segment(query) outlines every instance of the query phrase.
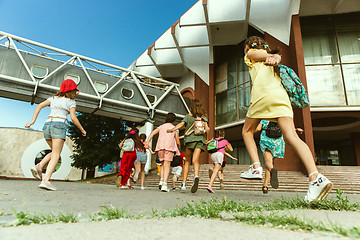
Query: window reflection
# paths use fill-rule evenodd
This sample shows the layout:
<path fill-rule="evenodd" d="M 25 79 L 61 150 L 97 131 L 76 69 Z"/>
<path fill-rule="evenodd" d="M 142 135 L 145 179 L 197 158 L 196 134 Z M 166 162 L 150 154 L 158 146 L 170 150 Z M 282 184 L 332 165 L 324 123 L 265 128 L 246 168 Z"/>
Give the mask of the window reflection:
<path fill-rule="evenodd" d="M 360 105 L 360 24 L 358 20 L 360 17 L 359 13 L 314 17 L 306 17 L 301 19 L 301 25 L 303 40 L 303 45 L 309 96 L 311 106 L 352 105 Z"/>

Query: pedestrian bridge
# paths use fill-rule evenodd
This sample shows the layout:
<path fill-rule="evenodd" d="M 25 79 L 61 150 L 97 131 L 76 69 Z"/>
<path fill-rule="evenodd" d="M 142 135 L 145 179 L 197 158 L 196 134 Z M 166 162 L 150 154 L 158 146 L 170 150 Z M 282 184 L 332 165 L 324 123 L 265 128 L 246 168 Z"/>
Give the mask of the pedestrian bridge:
<path fill-rule="evenodd" d="M 163 122 L 165 114 L 172 112 L 180 118 L 187 114 L 189 110 L 186 103 L 179 90 L 179 85 L 163 79 L 150 76 L 111 64 L 46 45 L 0 31 L 0 97 L 15 99 L 34 103 L 38 103 L 57 92 L 63 80 L 69 78 L 74 80 L 78 85 L 80 93 L 77 99 L 77 111 L 93 113 L 135 122 L 142 122 L 146 120 L 159 122 Z"/>

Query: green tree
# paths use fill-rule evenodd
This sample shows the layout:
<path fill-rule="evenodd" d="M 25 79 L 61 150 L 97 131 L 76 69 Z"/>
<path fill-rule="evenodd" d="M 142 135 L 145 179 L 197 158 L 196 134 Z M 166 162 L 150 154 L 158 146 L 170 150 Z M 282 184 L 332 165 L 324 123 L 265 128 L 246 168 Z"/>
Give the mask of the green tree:
<path fill-rule="evenodd" d="M 71 122 L 69 125 L 69 134 L 74 143 L 74 149 L 72 157 L 74 161 L 71 166 L 73 166 L 87 171 L 87 178 L 94 177 L 95 166 L 102 167 L 107 164 L 115 162 L 119 160 L 119 154 L 120 150 L 118 146 L 119 142 L 125 137 L 127 127 L 126 122 L 113 118 L 98 115 L 83 113 L 78 113 L 77 117 L 84 128 L 87 132 L 87 136 L 83 137 L 79 129 Z"/>

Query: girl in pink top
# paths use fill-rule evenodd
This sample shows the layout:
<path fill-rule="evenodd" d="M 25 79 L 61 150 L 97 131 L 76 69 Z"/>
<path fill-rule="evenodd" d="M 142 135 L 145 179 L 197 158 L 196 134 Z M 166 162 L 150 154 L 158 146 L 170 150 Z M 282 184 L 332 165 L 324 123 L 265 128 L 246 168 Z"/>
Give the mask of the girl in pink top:
<path fill-rule="evenodd" d="M 170 165 L 173 158 L 174 152 L 176 152 L 176 155 L 180 155 L 179 149 L 180 145 L 179 135 L 178 131 L 176 132 L 167 133 L 167 130 L 171 129 L 175 127 L 173 124 L 175 122 L 176 118 L 175 114 L 169 112 L 166 116 L 164 124 L 160 126 L 151 133 L 145 145 L 147 147 L 149 147 L 149 143 L 155 134 L 159 134 L 158 140 L 156 145 L 155 152 L 157 152 L 159 159 L 161 162 L 161 166 L 159 188 L 164 192 L 168 192 L 167 182 L 170 171 Z"/>
<path fill-rule="evenodd" d="M 224 138 L 225 134 L 224 130 L 220 129 L 215 132 L 216 139 L 218 142 L 217 147 L 218 151 L 214 153 L 211 154 L 211 158 L 215 166 L 214 165 L 212 176 L 211 176 L 209 184 L 207 188 L 208 192 L 213 193 L 214 193 L 212 186 L 214 182 L 219 171 L 221 170 L 222 166 L 225 156 L 226 155 L 235 160 L 237 160 L 237 159 L 233 157 L 224 150 L 234 151 L 230 143 Z M 211 142 L 214 139 L 212 139 L 207 142 L 207 144 Z"/>

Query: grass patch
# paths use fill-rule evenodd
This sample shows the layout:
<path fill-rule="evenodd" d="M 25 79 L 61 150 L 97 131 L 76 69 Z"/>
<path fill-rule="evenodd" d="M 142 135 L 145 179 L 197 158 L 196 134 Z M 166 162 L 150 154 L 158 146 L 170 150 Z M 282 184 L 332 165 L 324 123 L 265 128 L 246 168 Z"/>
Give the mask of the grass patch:
<path fill-rule="evenodd" d="M 130 219 L 134 218 L 132 215 L 128 214 L 128 212 L 124 209 L 118 209 L 112 206 L 109 207 L 105 206 L 106 207 L 101 207 L 101 210 L 97 213 L 96 213 L 92 216 L 89 218 L 93 221 L 104 221 L 118 219 L 125 218 Z"/>
<path fill-rule="evenodd" d="M 23 211 L 17 212 L 16 210 L 12 209 L 17 219 L 17 222 L 13 225 L 17 226 L 21 225 L 40 224 L 50 224 L 59 222 L 70 223 L 78 222 L 78 218 L 72 214 L 66 214 L 60 213 L 56 215 L 51 213 L 46 215 L 42 214 L 33 214 L 22 212 Z"/>
<path fill-rule="evenodd" d="M 260 225 L 277 228 L 292 230 L 301 230 L 311 232 L 315 231 L 330 232 L 349 237 L 360 238 L 360 231 L 359 227 L 345 228 L 334 223 L 326 224 L 303 219 L 287 214 L 276 212 L 285 210 L 298 209 L 310 209 L 340 211 L 360 211 L 359 203 L 351 203 L 347 197 L 343 196 L 342 192 L 339 189 L 335 198 L 309 203 L 300 198 L 282 199 L 278 199 L 270 203 L 242 202 L 227 199 L 226 197 L 222 199 L 211 199 L 207 201 L 202 200 L 199 202 L 188 202 L 183 206 L 179 206 L 173 209 L 158 211 L 153 209 L 151 216 L 137 215 L 131 215 L 124 209 L 118 209 L 112 206 L 108 207 L 101 207 L 99 212 L 89 216 L 88 221 L 105 221 L 117 219 L 139 219 L 148 217 L 153 218 L 182 217 L 198 217 L 210 219 L 232 220 L 244 223 L 250 225 Z M 61 222 L 77 222 L 82 220 L 72 214 L 64 214 L 60 213 L 56 215 L 52 214 L 44 215 L 30 214 L 13 210 L 18 221 L 13 225 L 45 224 Z"/>

